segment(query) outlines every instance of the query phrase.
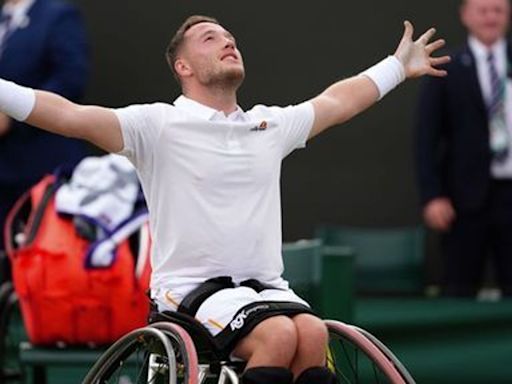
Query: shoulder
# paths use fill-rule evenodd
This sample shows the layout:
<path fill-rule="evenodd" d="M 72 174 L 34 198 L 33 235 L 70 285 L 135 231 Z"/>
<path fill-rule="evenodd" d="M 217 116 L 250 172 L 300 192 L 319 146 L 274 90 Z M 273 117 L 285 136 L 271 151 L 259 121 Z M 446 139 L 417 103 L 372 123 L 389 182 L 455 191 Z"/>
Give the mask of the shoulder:
<path fill-rule="evenodd" d="M 78 7 L 74 4 L 70 2 L 62 0 L 36 0 L 33 6 L 32 13 L 40 18 L 42 17 L 53 21 L 60 20 L 63 18 L 67 18 L 72 17 L 76 18 L 80 17 L 81 13 Z"/>
<path fill-rule="evenodd" d="M 277 117 L 276 118 L 282 117 L 290 113 L 294 113 L 295 112 L 299 113 L 302 111 L 312 109 L 312 105 L 310 101 L 306 101 L 298 104 L 293 104 L 285 106 L 278 106 L 274 105 L 270 106 L 260 104 L 256 105 L 251 109 L 246 112 L 252 117 L 263 118 Z"/>
<path fill-rule="evenodd" d="M 261 104 L 254 105 L 251 109 L 246 112 L 249 116 L 254 117 L 267 117 L 278 114 L 282 107 L 276 106 L 269 106 Z"/>
<path fill-rule="evenodd" d="M 455 48 L 449 51 L 448 55 L 449 54 L 451 58 L 451 62 L 446 65 L 447 70 L 458 70 L 466 67 L 470 67 L 474 65 L 475 60 L 473 54 L 467 44 Z"/>
<path fill-rule="evenodd" d="M 158 103 L 142 104 L 133 104 L 123 107 L 112 109 L 120 121 L 122 126 L 150 126 L 155 127 L 164 124 L 174 112 L 175 108 L 169 104 L 157 102 Z"/>
<path fill-rule="evenodd" d="M 115 110 L 130 113 L 135 113 L 140 115 L 144 115 L 148 117 L 155 117 L 160 116 L 162 117 L 166 115 L 176 113 L 176 108 L 168 103 L 160 102 L 156 102 L 152 103 L 133 104 L 123 107 L 117 108 Z"/>
<path fill-rule="evenodd" d="M 64 13 L 72 11 L 78 11 L 78 7 L 74 4 L 70 2 L 63 0 L 44 0 L 43 4 L 48 11 L 55 13 Z"/>

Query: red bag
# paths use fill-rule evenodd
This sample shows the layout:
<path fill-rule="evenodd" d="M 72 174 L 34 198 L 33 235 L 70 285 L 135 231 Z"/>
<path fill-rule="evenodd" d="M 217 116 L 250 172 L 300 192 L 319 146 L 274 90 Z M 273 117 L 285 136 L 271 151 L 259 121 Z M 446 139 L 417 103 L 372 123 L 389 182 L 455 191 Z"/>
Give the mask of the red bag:
<path fill-rule="evenodd" d="M 149 303 L 146 293 L 149 286 L 150 271 L 149 254 L 150 242 L 147 221 L 134 235 L 120 243 L 115 252 L 114 262 L 106 268 L 86 268 L 85 257 L 91 242 L 78 235 L 71 218 L 59 215 L 55 209 L 55 193 L 62 181 L 55 176 L 51 175 L 45 177 L 21 197 L 10 212 L 5 225 L 6 250 L 11 261 L 14 287 L 18 295 L 25 326 L 30 340 L 33 344 L 53 344 L 60 342 L 71 344 L 100 344 L 111 343 L 130 330 L 146 325 Z"/>

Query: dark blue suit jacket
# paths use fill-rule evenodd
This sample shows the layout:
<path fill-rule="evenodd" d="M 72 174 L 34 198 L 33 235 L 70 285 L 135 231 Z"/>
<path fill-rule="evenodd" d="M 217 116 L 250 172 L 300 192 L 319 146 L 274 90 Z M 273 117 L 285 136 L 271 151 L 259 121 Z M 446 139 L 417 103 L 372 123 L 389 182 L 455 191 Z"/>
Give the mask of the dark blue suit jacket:
<path fill-rule="evenodd" d="M 444 78 L 426 78 L 421 89 L 417 116 L 415 141 L 417 170 L 421 200 L 423 204 L 436 197 L 444 196 L 450 198 L 459 212 L 471 212 L 484 206 L 487 199 L 491 180 L 490 170 L 491 154 L 489 143 L 488 115 L 479 83 L 474 56 L 467 45 L 451 53 L 452 62 L 445 66 L 449 75 Z M 509 47 L 508 53 L 509 61 L 512 57 Z"/>
<path fill-rule="evenodd" d="M 3 54 L 0 58 L 0 77 L 30 87 L 54 92 L 74 101 L 80 99 L 83 95 L 89 71 L 89 57 L 87 39 L 82 19 L 75 6 L 56 0 L 36 0 L 28 12 L 29 24 L 24 28 L 17 29 L 6 41 Z M 85 149 L 83 143 L 48 133 L 14 121 L 13 126 L 8 134 L 0 138 L 0 186 L 18 185 L 35 182 L 44 174 L 51 171 L 60 164 L 66 162 L 75 162 L 85 155 Z"/>

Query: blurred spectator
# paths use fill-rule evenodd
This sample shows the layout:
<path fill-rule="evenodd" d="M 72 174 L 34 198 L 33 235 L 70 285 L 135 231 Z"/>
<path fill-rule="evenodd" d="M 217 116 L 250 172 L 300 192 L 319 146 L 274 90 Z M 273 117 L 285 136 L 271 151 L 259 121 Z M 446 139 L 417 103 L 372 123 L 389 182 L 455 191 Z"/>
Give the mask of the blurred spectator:
<path fill-rule="evenodd" d="M 444 269 L 443 290 L 447 296 L 475 296 L 482 283 L 487 256 L 491 254 L 496 278 L 503 295 L 512 296 L 512 149 L 511 145 L 512 125 L 512 89 L 510 77 L 511 70 L 512 50 L 506 38 L 510 15 L 510 4 L 508 0 L 467 0 L 462 2 L 460 12 L 461 21 L 468 31 L 467 44 L 452 52 L 452 62 L 446 66 L 449 76 L 445 78 L 428 78 L 423 85 L 419 102 L 416 145 L 419 182 L 425 222 L 433 229 L 442 232 Z"/>
<path fill-rule="evenodd" d="M 58 93 L 72 100 L 77 100 L 82 97 L 88 76 L 89 68 L 88 46 L 83 22 L 79 12 L 75 6 L 56 0 L 6 0 L 3 5 L 0 20 L 0 77 L 31 87 Z M 39 130 L 15 121 L 0 112 L 0 228 L 2 232 L 6 214 L 19 195 L 46 173 L 54 170 L 58 165 L 68 162 L 76 162 L 86 154 L 82 142 L 69 139 Z M 3 249 L 3 236 L 0 236 L 0 249 Z"/>

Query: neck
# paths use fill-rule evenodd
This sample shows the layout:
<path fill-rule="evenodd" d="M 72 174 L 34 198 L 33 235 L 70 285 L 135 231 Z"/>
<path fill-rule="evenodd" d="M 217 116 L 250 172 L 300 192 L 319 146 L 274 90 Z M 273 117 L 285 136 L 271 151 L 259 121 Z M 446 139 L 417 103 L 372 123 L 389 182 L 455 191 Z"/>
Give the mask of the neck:
<path fill-rule="evenodd" d="M 215 87 L 203 87 L 199 88 L 189 87 L 183 87 L 183 94 L 187 97 L 202 104 L 218 111 L 222 111 L 226 115 L 228 115 L 237 109 L 237 102 L 236 89 L 230 89 Z"/>
<path fill-rule="evenodd" d="M 495 45 L 497 41 L 492 41 L 494 42 L 482 42 L 487 48 L 491 48 Z"/>
<path fill-rule="evenodd" d="M 475 36 L 476 39 L 482 44 L 488 48 L 490 48 L 492 47 L 502 39 L 496 39 L 490 40 L 480 39 L 480 38 Z"/>

